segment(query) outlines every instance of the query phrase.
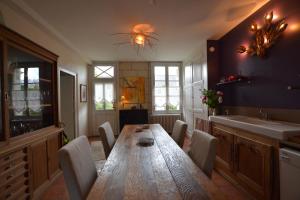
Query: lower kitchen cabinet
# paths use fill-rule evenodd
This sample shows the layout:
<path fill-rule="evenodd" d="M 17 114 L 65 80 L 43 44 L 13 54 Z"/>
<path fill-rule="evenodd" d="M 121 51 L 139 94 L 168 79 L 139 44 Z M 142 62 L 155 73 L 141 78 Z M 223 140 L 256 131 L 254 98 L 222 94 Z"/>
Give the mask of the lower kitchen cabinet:
<path fill-rule="evenodd" d="M 279 167 L 274 164 L 276 159 L 275 150 L 279 146 L 279 142 L 273 139 L 260 136 L 256 134 L 215 123 L 212 123 L 212 135 L 218 138 L 217 154 L 215 166 L 216 170 L 232 181 L 239 184 L 241 186 L 250 194 L 257 199 L 262 199 L 266 200 L 273 199 L 278 199 L 277 195 L 277 193 L 273 193 L 273 189 L 276 188 L 278 174 L 276 169 Z"/>
<path fill-rule="evenodd" d="M 62 145 L 61 133 L 55 133 L 57 134 L 52 134 L 39 141 L 34 143 L 30 146 L 32 154 L 32 170 L 33 186 L 34 196 L 39 196 L 47 187 L 53 178 L 59 173 L 58 152 L 59 149 Z"/>
<path fill-rule="evenodd" d="M 234 144 L 234 138 L 232 134 L 229 133 L 231 132 L 214 127 L 213 130 L 213 134 L 218 140 L 217 150 L 216 152 L 217 156 L 216 158 L 218 162 L 216 163 L 219 165 L 225 170 L 229 171 L 233 171 L 233 160 L 234 156 L 233 152 Z"/>
<path fill-rule="evenodd" d="M 50 179 L 54 177 L 59 171 L 59 167 L 58 150 L 62 147 L 62 143 L 61 136 L 60 134 L 54 134 L 56 135 L 52 135 L 47 138 L 47 145 L 48 171 L 48 179 Z"/>
<path fill-rule="evenodd" d="M 0 199 L 29 199 L 31 196 L 31 185 L 30 164 L 31 160 L 30 157 L 31 155 L 29 147 L 23 147 L 18 149 L 14 149 L 9 152 L 0 155 Z"/>
<path fill-rule="evenodd" d="M 241 183 L 251 191 L 256 196 L 262 199 L 270 199 L 271 185 L 272 156 L 272 146 L 243 138 L 237 136 L 235 144 L 235 173 L 240 183 Z"/>
<path fill-rule="evenodd" d="M 32 159 L 32 170 L 33 186 L 33 190 L 37 190 L 42 184 L 48 180 L 47 169 L 47 150 L 46 141 L 40 141 L 42 142 L 37 142 L 31 145 Z"/>
<path fill-rule="evenodd" d="M 29 138 L 27 137 L 21 138 L 8 144 L 3 144 L 0 149 L 0 199 L 39 199 L 40 196 L 60 172 L 58 160 L 58 151 L 62 145 L 62 133 L 63 129 L 54 127 L 50 127 L 42 130 L 35 135 Z"/>

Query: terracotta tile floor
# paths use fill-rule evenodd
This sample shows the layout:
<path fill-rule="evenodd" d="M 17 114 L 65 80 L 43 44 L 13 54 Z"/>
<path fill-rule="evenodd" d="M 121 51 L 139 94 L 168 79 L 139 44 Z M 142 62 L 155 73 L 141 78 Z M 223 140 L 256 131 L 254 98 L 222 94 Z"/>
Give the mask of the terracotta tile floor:
<path fill-rule="evenodd" d="M 218 188 L 219 187 L 220 191 L 224 193 L 225 196 L 227 196 L 228 200 L 246 200 L 251 199 L 247 194 L 242 191 L 238 189 L 232 184 L 225 179 L 219 174 L 217 172 L 213 172 L 212 179 L 212 180 Z M 41 199 L 46 200 L 67 200 L 69 199 L 68 194 L 64 180 L 63 175 L 61 175 L 49 188 L 44 194 L 43 194 Z M 186 137 L 183 148 L 186 152 L 189 148 L 190 142 L 190 139 L 187 137 Z"/>

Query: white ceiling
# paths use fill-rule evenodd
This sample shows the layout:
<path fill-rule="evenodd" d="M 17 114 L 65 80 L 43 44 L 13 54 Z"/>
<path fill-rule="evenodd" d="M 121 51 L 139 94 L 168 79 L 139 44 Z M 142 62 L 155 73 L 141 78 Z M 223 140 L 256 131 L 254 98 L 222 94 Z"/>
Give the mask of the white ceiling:
<path fill-rule="evenodd" d="M 197 49 L 198 45 L 204 40 L 209 39 L 218 39 L 252 13 L 265 4 L 269 0 L 155 0 L 157 1 L 149 0 L 51 0 L 47 1 L 35 0 L 23 0 L 24 3 L 36 12 L 34 17 L 40 17 L 48 26 L 62 37 L 66 43 L 74 49 L 78 50 L 82 56 L 90 60 L 109 61 L 180 61 L 184 59 Z M 159 41 L 152 50 L 147 48 L 138 55 L 132 46 L 117 46 L 112 44 L 120 41 L 119 37 L 115 37 L 110 34 L 120 32 L 130 32 L 133 26 L 140 23 L 148 23 L 154 26 L 155 30 L 159 35 Z"/>

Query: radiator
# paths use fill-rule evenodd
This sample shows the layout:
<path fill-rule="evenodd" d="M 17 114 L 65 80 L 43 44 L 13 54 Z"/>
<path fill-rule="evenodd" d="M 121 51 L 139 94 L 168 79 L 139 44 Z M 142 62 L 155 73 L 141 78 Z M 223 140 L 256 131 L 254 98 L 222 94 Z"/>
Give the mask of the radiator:
<path fill-rule="evenodd" d="M 173 129 L 174 124 L 176 120 L 180 120 L 181 119 L 181 115 L 152 115 L 150 118 L 150 122 L 154 124 L 154 123 L 159 124 L 169 133 L 171 133 Z"/>

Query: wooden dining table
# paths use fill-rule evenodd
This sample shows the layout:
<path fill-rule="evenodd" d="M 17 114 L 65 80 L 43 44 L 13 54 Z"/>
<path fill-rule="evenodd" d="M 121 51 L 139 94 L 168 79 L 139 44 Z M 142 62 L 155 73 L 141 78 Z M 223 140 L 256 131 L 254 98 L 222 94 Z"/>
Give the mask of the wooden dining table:
<path fill-rule="evenodd" d="M 123 129 L 114 146 L 100 174 L 96 180 L 88 196 L 89 200 L 103 199 L 114 200 L 129 199 L 127 200 L 144 199 L 166 200 L 187 199 L 207 200 L 210 199 L 227 199 L 224 195 L 218 188 L 194 163 L 190 158 L 176 143 L 162 127 L 158 124 L 152 124 L 138 132 L 137 129 L 141 129 L 142 125 L 126 125 Z M 151 146 L 143 146 L 139 145 L 139 139 L 144 137 L 153 138 L 155 143 Z"/>

